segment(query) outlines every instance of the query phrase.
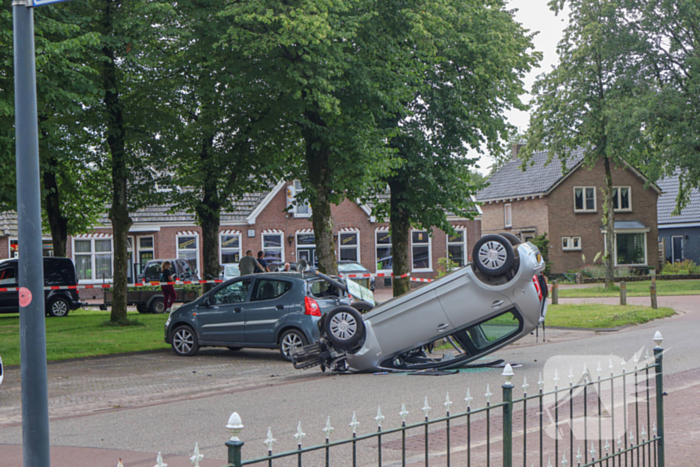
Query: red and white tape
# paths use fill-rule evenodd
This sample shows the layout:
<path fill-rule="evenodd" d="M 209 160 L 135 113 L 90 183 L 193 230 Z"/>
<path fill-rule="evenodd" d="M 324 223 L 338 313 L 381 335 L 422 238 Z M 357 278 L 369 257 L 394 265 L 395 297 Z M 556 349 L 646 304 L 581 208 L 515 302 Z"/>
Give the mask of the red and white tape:
<path fill-rule="evenodd" d="M 413 282 L 429 282 L 427 283 L 434 281 L 434 279 L 420 278 L 411 278 L 410 281 Z"/>
<path fill-rule="evenodd" d="M 127 287 L 143 287 L 150 286 L 173 285 L 197 285 L 201 284 L 224 283 L 224 280 L 217 280 L 182 281 L 170 282 L 148 282 L 131 284 L 127 284 Z M 90 289 L 109 289 L 113 287 L 113 284 L 109 283 L 103 284 L 89 284 L 81 285 L 59 286 L 45 286 L 43 290 L 67 290 Z M 14 292 L 20 289 L 16 287 L 10 288 L 0 288 L 0 292 Z"/>
<path fill-rule="evenodd" d="M 370 272 L 365 274 L 340 274 L 341 277 L 350 278 L 362 278 L 383 277 L 394 277 L 394 273 L 377 273 L 371 274 Z M 396 277 L 399 278 L 403 278 L 410 277 L 410 272 Z"/>

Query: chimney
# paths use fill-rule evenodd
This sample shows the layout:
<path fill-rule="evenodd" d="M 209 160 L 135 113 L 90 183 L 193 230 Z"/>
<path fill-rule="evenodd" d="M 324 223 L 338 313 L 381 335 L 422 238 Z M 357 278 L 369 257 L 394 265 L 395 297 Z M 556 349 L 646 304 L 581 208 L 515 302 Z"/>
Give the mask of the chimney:
<path fill-rule="evenodd" d="M 518 160 L 518 155 L 520 150 L 526 145 L 526 141 L 523 139 L 521 139 L 516 142 L 512 142 L 512 160 L 514 161 Z"/>

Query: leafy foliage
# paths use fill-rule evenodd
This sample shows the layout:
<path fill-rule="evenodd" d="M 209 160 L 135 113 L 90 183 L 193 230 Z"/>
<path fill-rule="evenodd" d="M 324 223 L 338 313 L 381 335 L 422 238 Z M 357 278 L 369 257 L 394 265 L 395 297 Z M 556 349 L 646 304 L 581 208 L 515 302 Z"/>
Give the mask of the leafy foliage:
<path fill-rule="evenodd" d="M 546 232 L 541 235 L 535 237 L 529 240 L 532 244 L 536 246 L 540 252 L 546 265 L 543 272 L 545 276 L 549 276 L 551 269 L 551 265 L 549 262 L 549 245 L 550 241 L 547 237 L 547 233 Z"/>
<path fill-rule="evenodd" d="M 681 262 L 665 263 L 661 271 L 661 275 L 679 275 L 696 274 L 700 274 L 700 265 L 698 265 L 692 260 L 687 259 Z"/>

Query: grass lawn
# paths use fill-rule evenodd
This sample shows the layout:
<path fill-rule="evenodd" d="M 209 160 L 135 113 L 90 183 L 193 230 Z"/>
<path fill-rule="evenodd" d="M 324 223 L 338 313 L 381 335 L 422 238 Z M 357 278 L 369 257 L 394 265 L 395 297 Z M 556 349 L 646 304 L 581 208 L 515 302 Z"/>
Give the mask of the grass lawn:
<path fill-rule="evenodd" d="M 700 295 L 700 280 L 675 280 L 671 281 L 657 280 L 657 296 L 672 295 Z M 607 292 L 602 284 L 597 284 L 589 287 L 569 289 L 559 289 L 559 298 L 566 298 L 612 297 L 619 297 L 620 293 L 619 283 Z M 627 297 L 640 296 L 649 296 L 651 281 L 627 282 Z"/>
<path fill-rule="evenodd" d="M 109 319 L 109 312 L 96 310 L 80 310 L 71 311 L 66 318 L 46 318 L 47 340 L 47 353 L 49 361 L 156 349 L 169 348 L 164 342 L 164 324 L 168 316 L 167 314 L 140 314 L 136 312 L 128 312 L 130 320 L 137 320 L 140 325 L 121 327 L 103 326 Z M 0 354 L 5 365 L 16 365 L 20 364 L 19 339 L 19 314 L 2 314 L 0 318 Z"/>
<path fill-rule="evenodd" d="M 550 305 L 547 312 L 546 325 L 556 327 L 587 328 L 611 328 L 631 324 L 642 324 L 655 319 L 672 316 L 676 313 L 670 308 L 659 308 L 655 310 L 650 307 L 640 306 L 628 306 L 596 304 L 565 304 L 563 305 Z"/>

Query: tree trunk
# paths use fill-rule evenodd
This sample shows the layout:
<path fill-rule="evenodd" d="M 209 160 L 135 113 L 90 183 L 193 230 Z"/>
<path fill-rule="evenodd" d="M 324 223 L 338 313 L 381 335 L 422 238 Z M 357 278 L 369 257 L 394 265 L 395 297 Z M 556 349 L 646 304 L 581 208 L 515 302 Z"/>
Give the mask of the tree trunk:
<path fill-rule="evenodd" d="M 329 167 L 330 153 L 329 149 L 324 146 L 322 141 L 316 139 L 309 129 L 304 134 L 306 146 L 306 151 L 305 155 L 310 184 L 314 194 L 310 200 L 312 211 L 312 220 L 316 245 L 316 255 L 318 259 L 318 269 L 323 273 L 334 276 L 338 273 L 333 234 L 333 224 L 331 212 L 330 191 L 332 181 Z M 306 116 L 315 124 L 319 124 L 321 118 L 316 114 L 312 113 Z"/>
<path fill-rule="evenodd" d="M 127 155 L 125 149 L 125 134 L 122 107 L 120 100 L 115 53 L 110 47 L 104 46 L 103 53 L 105 59 L 103 73 L 103 84 L 105 91 L 104 101 L 107 118 L 107 142 L 111 153 L 112 175 L 112 205 L 109 211 L 109 217 L 112 223 L 114 252 L 113 289 L 113 296 L 110 322 L 125 322 L 127 318 L 127 274 L 128 270 L 127 241 L 128 232 L 132 222 L 128 212 L 127 190 L 128 168 Z M 111 12 L 112 1 L 107 0 L 105 4 L 103 23 L 105 35 L 111 36 L 113 32 Z"/>
<path fill-rule="evenodd" d="M 402 295 L 410 290 L 410 277 L 401 278 L 399 276 L 410 273 L 410 256 L 409 252 L 410 244 L 410 218 L 409 213 L 403 206 L 403 198 L 407 189 L 406 185 L 393 178 L 389 183 L 390 191 L 390 214 L 393 270 L 393 296 L 396 297 Z"/>
<path fill-rule="evenodd" d="M 207 280 L 218 279 L 220 272 L 219 249 L 219 235 L 221 204 L 220 205 L 217 183 L 217 178 L 213 173 L 204 178 L 202 202 L 197 206 L 196 213 L 199 222 L 202 228 L 203 236 L 203 263 L 202 278 Z M 207 172 L 214 167 L 210 162 L 211 158 L 211 150 L 213 143 L 213 137 L 205 138 L 200 156 L 203 171 Z M 204 291 L 212 289 L 212 284 L 205 284 Z"/>
<path fill-rule="evenodd" d="M 47 217 L 51 232 L 54 256 L 59 257 L 65 257 L 67 253 L 67 219 L 63 216 L 60 203 L 60 198 L 56 175 L 57 164 L 55 158 L 49 154 L 47 158 L 47 169 L 43 171 L 43 182 L 45 193 L 45 199 L 44 199 Z"/>
<path fill-rule="evenodd" d="M 605 289 L 610 289 L 614 284 L 614 279 L 615 249 L 614 214 L 612 194 L 613 192 L 613 183 L 610 164 L 610 159 L 604 156 L 605 177 L 604 204 L 604 218 L 607 235 L 606 236 L 606 261 L 605 284 Z"/>

